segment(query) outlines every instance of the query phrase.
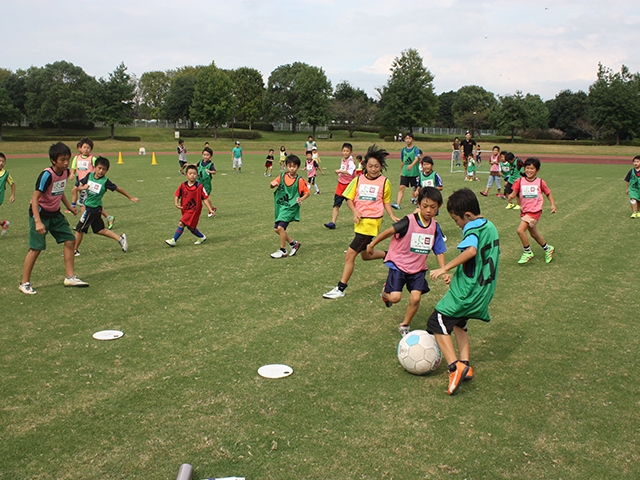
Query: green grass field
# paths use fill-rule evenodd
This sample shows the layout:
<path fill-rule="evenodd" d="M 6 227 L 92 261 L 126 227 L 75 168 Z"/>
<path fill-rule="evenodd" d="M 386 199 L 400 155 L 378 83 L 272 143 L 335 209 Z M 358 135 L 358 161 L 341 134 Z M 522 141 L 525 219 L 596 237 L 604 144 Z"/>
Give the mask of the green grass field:
<path fill-rule="evenodd" d="M 209 239 L 199 247 L 187 231 L 173 249 L 165 245 L 180 219 L 171 197 L 181 180 L 175 155 L 160 155 L 154 167 L 150 157 L 126 156 L 122 166 L 113 158 L 109 178 L 141 201 L 137 205 L 112 192 L 105 196 L 105 208 L 116 217 L 115 232 L 129 235 L 130 251 L 124 255 L 114 241 L 88 234 L 75 264 L 78 276 L 92 285 L 87 289 L 64 289 L 62 249 L 50 241 L 33 271 L 32 282 L 39 294 L 27 297 L 17 289 L 28 244 L 27 206 L 37 174 L 49 164 L 47 159 L 9 159 L 7 167 L 19 186 L 16 203 L 0 205 L 0 217 L 12 221 L 8 234 L 0 239 L 2 327 L 0 334 L 0 479 L 172 479 L 182 462 L 194 465 L 194 479 L 237 475 L 252 479 L 408 479 L 639 478 L 640 459 L 635 442 L 640 416 L 637 365 L 640 360 L 637 324 L 640 220 L 631 219 L 623 179 L 631 165 L 543 164 L 541 173 L 555 195 L 559 213 L 551 215 L 547 204 L 539 228 L 557 254 L 548 266 L 538 245 L 532 247 L 536 257 L 526 267 L 516 264 L 522 249 L 515 233 L 519 213 L 504 209 L 505 202 L 494 197 L 480 198 L 483 214 L 494 222 L 502 235 L 500 273 L 489 324 L 473 320 L 470 327 L 472 362 L 477 377 L 451 397 L 446 394 L 447 377 L 444 365 L 429 377 L 412 376 L 403 370 L 396 359 L 397 329 L 408 299 L 388 310 L 378 296 L 388 270 L 379 262 L 358 262 L 345 298 L 333 301 L 320 297 L 340 279 L 344 251 L 353 237 L 351 217 L 345 206 L 334 231 L 327 230 L 336 180 L 332 173 L 317 177 L 323 195 L 312 196 L 302 205 L 302 221 L 288 229 L 303 246 L 295 257 L 275 261 L 268 256 L 279 246 L 273 230 L 273 198 L 263 171 L 264 155 L 248 155 L 242 175 L 232 175 L 230 158 L 216 154 L 212 201 L 219 208 L 215 220 L 203 216 L 199 226 Z M 446 288 L 440 280 L 424 298 L 412 328 L 421 328 Z M 266 363 L 287 363 L 295 370 L 289 378 L 271 381 L 258 376 L 257 369 Z M 452 258 L 462 234 L 444 210 L 438 219 L 449 238 L 447 258 Z M 435 161 L 445 183 L 444 195 L 469 184 L 448 173 L 448 162 Z M 126 336 L 110 343 L 91 339 L 101 329 L 122 329 Z M 337 166 L 337 157 L 324 156 L 322 165 L 330 171 Z M 398 167 L 395 160 L 390 175 L 396 196 Z M 486 175 L 473 188 L 483 190 Z"/>

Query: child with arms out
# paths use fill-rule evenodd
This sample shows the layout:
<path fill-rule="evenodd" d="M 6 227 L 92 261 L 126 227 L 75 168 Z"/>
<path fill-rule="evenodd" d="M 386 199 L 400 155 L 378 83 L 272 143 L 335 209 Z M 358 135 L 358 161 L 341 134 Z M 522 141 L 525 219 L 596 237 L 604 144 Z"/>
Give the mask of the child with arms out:
<path fill-rule="evenodd" d="M 323 295 L 324 298 L 333 299 L 344 297 L 347 286 L 354 269 L 356 257 L 361 254 L 363 260 L 383 259 L 385 255 L 383 251 L 374 251 L 370 254 L 367 250 L 367 245 L 378 235 L 384 211 L 385 210 L 394 223 L 398 221 L 391 208 L 391 189 L 388 179 L 381 174 L 387 168 L 386 159 L 388 152 L 379 148 L 374 144 L 369 148 L 365 157 L 365 169 L 363 175 L 359 176 L 352 180 L 345 190 L 343 195 L 347 200 L 347 204 L 353 214 L 355 236 L 345 255 L 345 263 L 341 278 L 336 287 Z"/>
<path fill-rule="evenodd" d="M 66 219 L 60 210 L 60 202 L 64 204 L 71 213 L 77 216 L 77 210 L 67 199 L 64 192 L 69 175 L 69 164 L 71 153 L 69 147 L 61 142 L 50 146 L 49 153 L 51 167 L 46 168 L 39 176 L 30 202 L 29 215 L 30 226 L 29 243 L 29 250 L 25 258 L 22 279 L 19 288 L 23 293 L 32 295 L 37 293 L 31 286 L 30 279 L 32 271 L 41 252 L 46 249 L 46 234 L 50 233 L 58 243 L 64 243 L 65 280 L 64 285 L 68 287 L 89 287 L 88 283 L 81 280 L 74 275 L 74 255 L 75 237 Z"/>
<path fill-rule="evenodd" d="M 269 256 L 273 258 L 283 258 L 289 256 L 294 256 L 300 248 L 301 244 L 290 237 L 286 230 L 290 222 L 300 220 L 300 205 L 310 194 L 307 184 L 297 173 L 301 163 L 299 157 L 290 154 L 286 159 L 285 163 L 287 171 L 270 182 L 270 187 L 276 189 L 274 192 L 274 211 L 275 217 L 274 230 L 280 239 L 280 248 Z M 288 243 L 291 246 L 289 254 L 286 249 Z"/>
<path fill-rule="evenodd" d="M 15 196 L 16 188 L 15 183 L 9 172 L 5 170 L 6 160 L 6 156 L 2 153 L 0 153 L 0 206 L 2 205 L 4 200 L 6 187 L 8 184 L 11 188 L 11 194 L 9 198 L 10 203 L 13 203 L 15 200 Z M 10 222 L 7 220 L 0 220 L 0 228 L 1 226 L 0 236 L 6 235 Z"/>
<path fill-rule="evenodd" d="M 193 244 L 200 245 L 208 238 L 198 230 L 197 227 L 202 209 L 202 203 L 206 205 L 211 215 L 215 213 L 208 197 L 209 196 L 203 185 L 197 182 L 197 178 L 198 168 L 194 165 L 189 165 L 185 168 L 187 180 L 181 184 L 175 192 L 174 201 L 174 206 L 182 211 L 182 215 L 177 229 L 172 238 L 165 241 L 168 246 L 175 247 L 178 240 L 186 228 L 198 238 Z"/>
<path fill-rule="evenodd" d="M 512 192 L 507 199 L 511 202 L 516 195 L 519 195 L 521 211 L 520 223 L 517 229 L 517 233 L 522 243 L 524 251 L 518 263 L 525 264 L 532 260 L 534 255 L 530 247 L 527 231 L 545 251 L 545 263 L 551 263 L 555 250 L 553 246 L 547 244 L 538 230 L 537 225 L 541 217 L 543 206 L 543 199 L 542 194 L 546 195 L 551 204 L 551 214 L 556 213 L 556 205 L 552 194 L 546 183 L 537 176 L 540 166 L 540 161 L 536 158 L 528 158 L 524 163 L 524 170 L 525 176 L 517 179 L 512 187 Z"/>
<path fill-rule="evenodd" d="M 428 269 L 427 264 L 428 255 L 433 251 L 441 268 L 445 266 L 445 260 L 444 253 L 446 249 L 440 228 L 436 221 L 435 216 L 442 205 L 442 196 L 439 190 L 432 186 L 420 188 L 417 201 L 418 208 L 416 212 L 405 217 L 378 235 L 367 247 L 367 252 L 370 256 L 374 256 L 374 246 L 388 237 L 393 236 L 384 262 L 389 269 L 388 277 L 383 287 L 381 297 L 386 306 L 390 307 L 402 299 L 402 290 L 405 286 L 410 293 L 409 304 L 406 310 L 403 322 L 398 327 L 399 333 L 404 336 L 410 332 L 410 323 L 417 312 L 421 301 L 421 296 L 430 290 L 426 277 Z"/>
<path fill-rule="evenodd" d="M 629 195 L 632 212 L 631 218 L 640 218 L 640 213 L 638 210 L 638 202 L 640 202 L 640 155 L 633 157 L 633 168 L 628 173 L 625 178 L 627 195 Z"/>
<path fill-rule="evenodd" d="M 356 176 L 356 169 L 357 167 L 353 159 L 352 154 L 353 146 L 349 143 L 344 143 L 342 146 L 342 157 L 340 168 L 333 172 L 338 176 L 338 183 L 335 192 L 332 213 L 332 220 L 329 222 L 324 224 L 324 226 L 330 229 L 335 229 L 340 207 L 341 207 L 344 200 L 343 193 L 347 187 Z"/>
<path fill-rule="evenodd" d="M 119 243 L 123 252 L 127 252 L 128 248 L 128 241 L 125 232 L 120 237 L 112 231 L 105 227 L 101 214 L 102 210 L 102 198 L 107 190 L 115 191 L 123 195 L 133 202 L 139 202 L 138 197 L 131 197 L 129 194 L 109 180 L 106 176 L 110 166 L 109 159 L 102 157 L 97 157 L 95 164 L 95 170 L 81 180 L 78 188 L 79 192 L 86 191 L 87 193 L 84 204 L 85 210 L 76 227 L 74 254 L 76 256 L 80 256 L 79 247 L 82 242 L 84 234 L 88 232 L 90 226 L 94 233 L 113 239 Z"/>
<path fill-rule="evenodd" d="M 430 276 L 433 281 L 442 276 L 449 289 L 437 304 L 427 323 L 427 331 L 434 336 L 448 364 L 449 375 L 448 394 L 453 395 L 463 381 L 473 379 L 473 370 L 470 364 L 470 345 L 467 329 L 468 320 L 472 318 L 490 322 L 488 307 L 495 293 L 500 253 L 498 232 L 494 224 L 481 215 L 479 203 L 474 193 L 470 189 L 466 188 L 454 192 L 448 199 L 447 209 L 454 222 L 463 230 L 463 239 L 457 248 L 462 252 L 443 267 L 432 271 Z M 457 354 L 451 336 L 452 332 L 456 336 Z M 452 277 L 448 272 L 455 268 Z"/>

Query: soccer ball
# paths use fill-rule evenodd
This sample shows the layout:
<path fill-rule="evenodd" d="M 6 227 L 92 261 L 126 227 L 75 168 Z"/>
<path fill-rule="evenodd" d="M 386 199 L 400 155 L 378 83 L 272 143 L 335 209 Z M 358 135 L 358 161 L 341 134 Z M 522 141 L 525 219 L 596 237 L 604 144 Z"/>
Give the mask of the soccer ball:
<path fill-rule="evenodd" d="M 441 350 L 438 346 L 434 337 L 424 330 L 414 330 L 402 338 L 398 344 L 397 355 L 401 365 L 410 373 L 418 375 L 427 375 L 433 371 L 439 366 L 442 356 Z"/>

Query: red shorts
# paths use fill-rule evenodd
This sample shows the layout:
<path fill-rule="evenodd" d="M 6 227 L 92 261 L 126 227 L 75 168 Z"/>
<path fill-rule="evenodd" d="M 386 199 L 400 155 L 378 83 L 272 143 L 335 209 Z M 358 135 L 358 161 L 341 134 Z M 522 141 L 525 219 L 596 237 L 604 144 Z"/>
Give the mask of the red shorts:
<path fill-rule="evenodd" d="M 342 196 L 343 193 L 346 189 L 348 185 L 349 184 L 338 183 L 336 188 L 335 195 Z"/>

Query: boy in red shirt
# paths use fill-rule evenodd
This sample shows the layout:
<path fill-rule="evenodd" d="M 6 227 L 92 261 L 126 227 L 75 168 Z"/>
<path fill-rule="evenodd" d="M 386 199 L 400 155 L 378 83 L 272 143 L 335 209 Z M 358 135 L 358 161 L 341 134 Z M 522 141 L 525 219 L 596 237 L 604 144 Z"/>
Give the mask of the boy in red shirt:
<path fill-rule="evenodd" d="M 185 227 L 198 238 L 194 244 L 199 245 L 206 241 L 206 236 L 197 229 L 203 202 L 207 207 L 212 216 L 214 211 L 208 195 L 202 184 L 196 181 L 198 170 L 195 165 L 188 165 L 186 168 L 187 181 L 183 182 L 176 191 L 174 199 L 174 205 L 183 212 L 177 229 L 172 238 L 165 241 L 166 244 L 172 247 L 176 246 L 177 241 L 184 231 Z"/>
<path fill-rule="evenodd" d="M 531 250 L 527 231 L 545 251 L 545 262 L 550 264 L 555 250 L 553 246 L 547 244 L 537 228 L 537 224 L 542 214 L 543 202 L 542 194 L 546 195 L 551 204 L 551 214 L 556 213 L 555 201 L 550 190 L 544 181 L 536 176 L 541 166 L 538 158 L 528 158 L 524 163 L 525 177 L 517 178 L 512 187 L 512 192 L 508 198 L 509 203 L 519 194 L 521 209 L 521 221 L 518 227 L 517 232 L 524 248 L 524 252 L 518 262 L 520 264 L 526 264 L 535 257 Z"/>

